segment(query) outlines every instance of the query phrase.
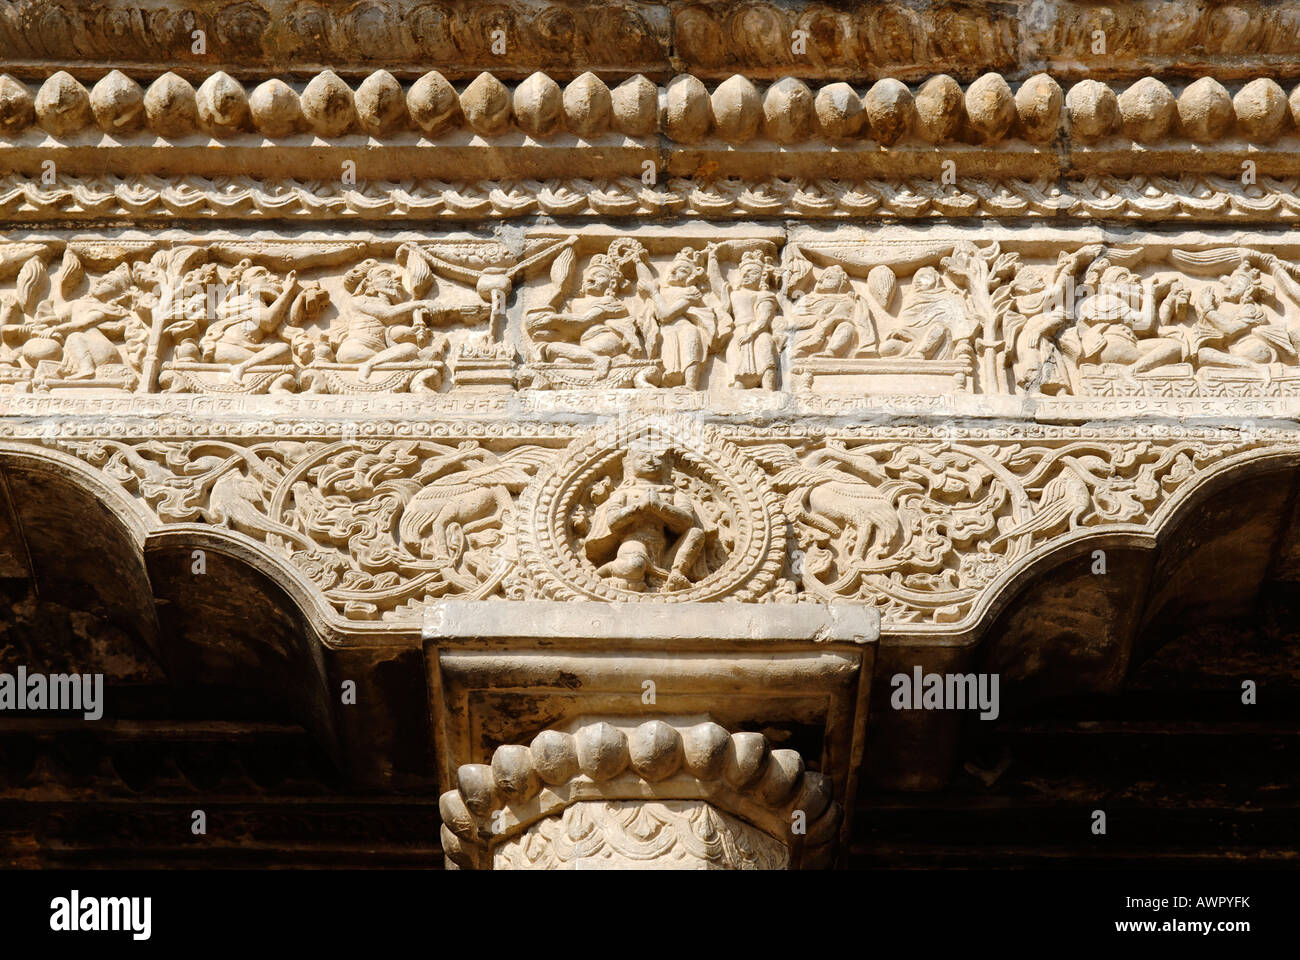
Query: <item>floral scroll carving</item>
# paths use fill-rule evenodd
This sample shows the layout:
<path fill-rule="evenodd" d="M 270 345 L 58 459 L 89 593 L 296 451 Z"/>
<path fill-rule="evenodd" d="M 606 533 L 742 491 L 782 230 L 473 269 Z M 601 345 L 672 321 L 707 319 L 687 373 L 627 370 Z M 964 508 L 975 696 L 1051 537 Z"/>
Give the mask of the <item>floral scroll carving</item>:
<path fill-rule="evenodd" d="M 237 441 L 110 440 L 56 442 L 101 471 L 149 509 L 161 525 L 202 522 L 252 539 L 269 555 L 298 569 L 343 617 L 355 620 L 417 620 L 424 605 L 443 597 L 668 602 L 719 600 L 771 603 L 847 601 L 875 606 L 887 625 L 962 623 L 1034 557 L 1081 537 L 1112 532 L 1152 532 L 1173 504 L 1228 458 L 1263 442 L 1215 433 L 1157 438 L 1117 430 L 1108 435 L 1072 428 L 1035 440 L 1008 430 L 980 437 L 938 432 L 851 433 L 784 439 L 727 436 L 718 428 L 680 417 L 630 417 L 570 439 L 444 441 L 404 439 Z"/>

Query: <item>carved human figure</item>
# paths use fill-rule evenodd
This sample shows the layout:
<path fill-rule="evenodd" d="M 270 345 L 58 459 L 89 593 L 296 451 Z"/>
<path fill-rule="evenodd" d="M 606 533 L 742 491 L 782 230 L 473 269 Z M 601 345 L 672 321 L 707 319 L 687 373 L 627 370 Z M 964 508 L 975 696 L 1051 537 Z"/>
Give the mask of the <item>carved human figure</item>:
<path fill-rule="evenodd" d="M 901 314 L 902 325 L 887 335 L 879 351 L 883 357 L 905 357 L 930 360 L 947 357 L 955 343 L 969 340 L 979 327 L 980 319 L 971 308 L 966 294 L 946 285 L 937 268 L 926 266 L 917 270 L 913 279 L 912 298 Z"/>
<path fill-rule="evenodd" d="M 1072 389 L 1067 365 L 1057 346 L 1057 339 L 1073 320 L 1072 300 L 1075 280 L 1086 264 L 1095 260 L 1103 251 L 1101 244 L 1091 244 L 1072 251 L 1061 251 L 1047 278 L 1029 275 L 1019 279 L 1011 287 L 1024 322 L 1013 334 L 1012 371 L 1016 385 L 1022 388 L 1034 386 L 1043 394 L 1058 394 Z"/>
<path fill-rule="evenodd" d="M 203 356 L 199 341 L 208 312 L 209 292 L 220 288 L 220 270 L 216 263 L 204 263 L 190 271 L 161 298 L 156 310 L 161 310 L 168 336 L 175 345 L 173 356 L 176 360 L 199 361 Z"/>
<path fill-rule="evenodd" d="M 526 330 L 536 346 L 536 357 L 543 362 L 564 362 L 593 367 L 600 378 L 606 375 L 613 360 L 619 357 L 639 358 L 644 356 L 644 345 L 633 315 L 620 295 L 628 284 L 616 257 L 609 254 L 595 254 L 583 272 L 579 293 L 564 309 L 558 310 L 545 307 L 529 312 L 525 319 Z"/>
<path fill-rule="evenodd" d="M 228 280 L 228 287 L 216 310 L 216 317 L 204 334 L 200 345 L 204 362 L 232 363 L 232 378 L 238 383 L 250 367 L 288 361 L 291 357 L 291 344 L 280 332 L 288 319 L 299 290 L 296 271 L 290 271 L 280 284 L 268 269 L 245 260 L 237 264 Z"/>
<path fill-rule="evenodd" d="M 1075 306 L 1076 325 L 1061 336 L 1059 344 L 1062 354 L 1073 364 L 1112 364 L 1118 366 L 1120 375 L 1132 379 L 1135 375 L 1185 360 L 1188 354 L 1187 345 L 1181 337 L 1161 331 L 1159 306 L 1170 293 L 1177 295 L 1179 284 L 1176 278 L 1144 283 L 1136 273 L 1103 257 L 1089 268 L 1085 281 L 1092 290 Z"/>
<path fill-rule="evenodd" d="M 62 369 L 67 379 L 93 379 L 101 367 L 126 363 L 138 366 L 143 348 L 148 336 L 148 329 L 135 312 L 130 301 L 134 292 L 129 268 L 122 265 L 92 283 L 88 294 L 55 308 L 55 323 L 51 331 L 55 337 L 62 336 L 64 340 Z M 125 358 L 114 340 L 121 340 L 128 354 Z"/>
<path fill-rule="evenodd" d="M 428 326 L 429 319 L 436 314 L 438 304 L 434 300 L 414 299 L 403 302 L 399 274 L 397 269 L 370 259 L 353 268 L 344 277 L 344 288 L 352 295 L 343 310 L 343 332 L 334 342 L 336 360 L 341 363 L 360 363 L 359 374 L 363 381 L 369 378 L 374 367 L 384 363 L 415 360 L 421 358 L 422 351 L 434 348 L 434 337 Z"/>
<path fill-rule="evenodd" d="M 655 285 L 644 261 L 638 266 L 639 288 L 651 301 L 654 318 L 658 326 L 664 386 L 683 385 L 692 390 L 699 390 L 702 384 L 704 364 L 725 319 L 718 305 L 716 294 L 720 279 L 715 245 L 709 244 L 703 252 L 687 247 L 676 254 L 659 285 Z M 706 290 L 706 279 L 714 280 L 714 297 Z"/>
<path fill-rule="evenodd" d="M 1198 305 L 1195 359 L 1199 366 L 1262 369 L 1267 380 L 1270 363 L 1297 363 L 1297 350 L 1286 327 L 1272 321 L 1260 303 L 1271 292 L 1267 282 L 1255 267 L 1242 263 L 1229 275 L 1222 278 L 1219 283 L 1202 290 Z"/>
<path fill-rule="evenodd" d="M 672 476 L 674 458 L 672 450 L 657 450 L 646 444 L 630 444 L 623 458 L 624 479 L 596 509 L 583 548 L 588 559 L 597 566 L 597 575 L 616 581 L 622 588 L 643 593 L 651 584 L 651 577 L 662 581 L 665 590 L 685 589 L 692 583 L 692 572 L 705 546 L 707 532 L 689 495 L 675 487 Z"/>
<path fill-rule="evenodd" d="M 793 349 L 796 357 L 822 356 L 831 357 L 845 357 L 873 353 L 878 345 L 878 334 L 867 306 L 853 289 L 847 272 L 841 266 L 833 265 L 824 270 L 814 283 L 813 289 L 798 300 L 794 309 L 795 336 Z"/>
<path fill-rule="evenodd" d="M 760 386 L 768 390 L 776 390 L 778 356 L 773 324 L 780 312 L 780 304 L 776 294 L 769 289 L 769 281 L 773 268 L 771 261 L 758 251 L 750 250 L 742 255 L 735 285 L 728 291 L 733 327 L 727 357 L 735 385 L 744 388 Z"/>

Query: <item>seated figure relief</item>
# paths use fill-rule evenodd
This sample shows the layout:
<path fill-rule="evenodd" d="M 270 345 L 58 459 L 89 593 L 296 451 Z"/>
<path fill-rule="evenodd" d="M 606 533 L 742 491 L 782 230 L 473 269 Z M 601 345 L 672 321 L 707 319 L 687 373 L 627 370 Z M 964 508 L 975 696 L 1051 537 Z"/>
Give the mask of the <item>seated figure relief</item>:
<path fill-rule="evenodd" d="M 847 272 L 836 264 L 823 270 L 810 289 L 796 300 L 793 312 L 794 343 L 793 354 L 796 358 L 820 356 L 825 357 L 871 356 L 876 354 L 879 342 L 876 328 L 865 301 L 854 291 Z M 811 265 L 801 259 L 795 262 L 787 273 L 787 283 L 796 289 L 801 277 L 811 273 Z"/>
<path fill-rule="evenodd" d="M 1273 255 L 1247 250 L 1175 251 L 1171 259 L 1185 270 L 1174 272 L 1163 268 L 1143 273 L 1126 263 L 1137 259 L 1131 251 L 1110 252 L 1094 245 L 1062 253 L 1049 275 L 1026 276 L 1017 281 L 1018 301 L 1026 319 L 1014 335 L 1013 374 L 1018 386 L 1048 394 L 1138 393 L 1169 390 L 1192 396 L 1205 384 L 1232 380 L 1268 389 L 1275 378 L 1300 364 L 1300 330 L 1293 325 L 1300 306 L 1300 286 L 1293 267 Z"/>
<path fill-rule="evenodd" d="M 1198 320 L 1194 331 L 1195 359 L 1198 366 L 1260 370 L 1267 384 L 1278 365 L 1297 365 L 1300 361 L 1297 327 L 1273 318 L 1263 304 L 1274 297 L 1277 286 L 1256 267 L 1243 260 L 1233 272 L 1202 291 L 1197 303 Z M 1290 286 L 1285 288 L 1300 293 L 1300 286 L 1284 269 L 1281 261 L 1274 256 L 1271 263 L 1277 284 Z"/>
<path fill-rule="evenodd" d="M 615 474 L 592 490 L 590 507 L 581 507 L 570 521 L 586 558 L 595 568 L 596 575 L 618 589 L 636 592 L 669 592 L 687 589 L 707 575 L 712 566 L 708 548 L 716 546 L 718 529 L 707 508 L 692 491 L 689 479 L 679 472 L 674 450 L 642 442 L 631 443 L 622 457 L 621 479 Z"/>
<path fill-rule="evenodd" d="M 88 278 L 79 257 L 68 251 L 55 277 L 50 278 L 41 257 L 29 259 L 18 276 L 16 295 L 5 297 L 0 303 L 0 362 L 7 368 L 3 380 L 21 389 L 45 390 L 57 386 L 96 386 L 131 391 L 139 383 L 149 334 L 145 296 L 127 265 L 122 264 L 97 277 Z M 49 286 L 48 297 L 41 296 Z"/>
<path fill-rule="evenodd" d="M 647 319 L 645 303 L 629 304 L 629 296 L 639 275 L 638 266 L 649 257 L 641 244 L 632 240 L 615 240 L 606 253 L 593 255 L 583 270 L 575 296 L 564 303 L 564 292 L 572 282 L 577 259 L 571 250 L 561 251 L 552 270 L 554 290 L 550 301 L 525 313 L 524 329 L 531 342 L 530 358 L 538 364 L 577 368 L 579 379 L 564 378 L 563 383 L 600 383 L 609 386 L 656 386 L 660 375 L 658 366 L 646 358 Z M 611 378 L 611 367 L 619 366 L 618 372 Z M 556 379 L 565 377 L 562 370 Z"/>
<path fill-rule="evenodd" d="M 337 364 L 357 365 L 357 378 L 363 384 L 370 381 L 375 370 L 385 365 L 419 361 L 426 365 L 438 364 L 447 355 L 448 340 L 431 329 L 431 323 L 443 317 L 436 300 L 404 295 L 399 272 L 392 266 L 370 259 L 355 267 L 343 277 L 343 286 L 349 297 L 327 341 Z M 323 351 L 310 362 L 327 362 L 328 352 Z"/>
<path fill-rule="evenodd" d="M 1132 270 L 1122 265 L 1109 263 L 1104 258 L 1089 268 L 1085 280 L 1093 290 L 1076 305 L 1076 325 L 1061 336 L 1060 347 L 1066 358 L 1077 367 L 1104 366 L 1127 378 L 1185 360 L 1189 354 L 1186 341 L 1168 321 L 1177 319 L 1178 306 L 1187 294 L 1176 278 L 1145 282 Z"/>
<path fill-rule="evenodd" d="M 1002 252 L 997 243 L 980 246 L 962 241 L 945 250 L 933 244 L 930 250 L 899 252 L 893 264 L 879 262 L 880 251 L 865 246 L 861 252 L 840 245 L 813 255 L 838 260 L 818 271 L 800 254 L 786 258 L 785 291 L 792 301 L 793 353 L 796 374 L 804 387 L 819 392 L 948 392 L 976 388 L 983 392 L 1007 392 L 1003 328 L 1016 322 L 1011 286 L 1020 264 L 1018 254 Z"/>
<path fill-rule="evenodd" d="M 968 344 L 980 320 L 971 308 L 966 295 L 945 282 L 939 271 L 932 267 L 922 267 L 914 275 L 909 299 L 900 316 L 900 325 L 888 333 L 878 351 L 882 357 L 905 357 L 929 360 L 948 359 L 959 346 Z"/>

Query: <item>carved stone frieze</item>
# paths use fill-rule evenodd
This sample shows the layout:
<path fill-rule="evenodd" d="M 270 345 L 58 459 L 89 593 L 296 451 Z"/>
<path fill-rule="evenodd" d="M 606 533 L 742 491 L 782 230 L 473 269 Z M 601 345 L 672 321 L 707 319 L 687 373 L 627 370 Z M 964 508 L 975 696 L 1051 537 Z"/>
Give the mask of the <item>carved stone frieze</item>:
<path fill-rule="evenodd" d="M 1233 416 L 1232 399 L 1297 401 L 1300 395 L 1300 246 L 1295 236 L 1239 235 L 1226 242 L 1204 233 L 1142 235 L 1122 230 L 1005 230 L 994 238 L 969 230 L 917 232 L 721 224 L 684 230 L 663 227 L 535 228 L 501 241 L 468 236 L 365 233 L 312 239 L 224 234 L 202 246 L 177 236 L 123 235 L 112 240 L 39 233 L 0 244 L 0 393 L 97 397 L 127 394 L 426 396 L 434 406 L 476 392 L 517 391 L 536 412 L 655 402 L 658 391 L 680 394 L 662 403 L 737 410 L 824 409 L 846 397 L 887 409 L 899 399 L 930 397 L 971 410 L 1030 412 L 1066 400 L 1095 411 L 1116 410 L 1120 399 L 1205 400 L 1207 415 Z"/>
<path fill-rule="evenodd" d="M 366 769 L 405 764 L 371 745 L 369 721 L 421 716 L 380 691 L 418 688 L 430 727 L 413 764 L 439 780 L 442 848 L 450 866 L 479 869 L 658 867 L 754 869 L 825 867 L 845 850 L 870 737 L 911 719 L 871 709 L 877 661 L 966 669 L 989 650 L 1008 678 L 1048 673 L 987 639 L 1016 600 L 1044 589 L 1045 574 L 1110 549 L 1116 577 L 1070 595 L 1097 597 L 1096 620 L 1121 618 L 1117 582 L 1180 551 L 1189 514 L 1238 479 L 1300 462 L 1300 0 L 937 3 L 798 0 L 360 0 L 13 0 L 0 9 L 0 496 L 40 550 L 0 549 L 5 568 L 33 573 L 69 548 L 41 484 L 89 513 L 86 536 L 145 585 L 128 605 L 149 636 L 216 663 L 249 595 L 273 609 L 297 678 L 325 691 L 350 671 L 392 672 L 342 713 L 330 691 L 308 719 Z M 1108 691 L 1135 648 L 1116 631 L 1070 662 Z M 221 587 L 191 604 L 196 553 Z M 1295 497 L 1277 483 L 1272 516 L 1288 518 Z"/>
<path fill-rule="evenodd" d="M 1032 438 L 1019 431 L 866 430 L 778 437 L 759 427 L 737 435 L 685 418 L 640 416 L 617 420 L 568 442 L 550 438 L 452 442 L 403 439 L 242 441 L 67 440 L 54 443 L 95 468 L 153 516 L 159 528 L 201 522 L 256 543 L 276 562 L 293 568 L 347 621 L 419 619 L 425 606 L 443 597 L 667 602 L 722 600 L 781 603 L 844 601 L 874 606 L 891 629 L 966 627 L 1038 557 L 1103 535 L 1155 535 L 1178 502 L 1239 454 L 1292 447 L 1236 431 L 1102 431 L 1058 427 Z"/>

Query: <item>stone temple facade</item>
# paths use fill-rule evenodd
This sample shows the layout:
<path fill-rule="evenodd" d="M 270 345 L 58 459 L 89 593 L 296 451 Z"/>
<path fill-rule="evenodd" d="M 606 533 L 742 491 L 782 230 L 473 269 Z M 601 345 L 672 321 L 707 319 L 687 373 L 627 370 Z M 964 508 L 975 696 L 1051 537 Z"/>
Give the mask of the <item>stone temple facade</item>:
<path fill-rule="evenodd" d="M 104 674 L 103 718 L 0 709 L 0 861 L 16 866 L 218 864 L 440 865 L 463 869 L 827 867 L 1297 857 L 1295 736 L 1300 595 L 1300 2 L 924 2 L 464 0 L 15 0 L 0 10 L 0 652 L 0 671 Z"/>

